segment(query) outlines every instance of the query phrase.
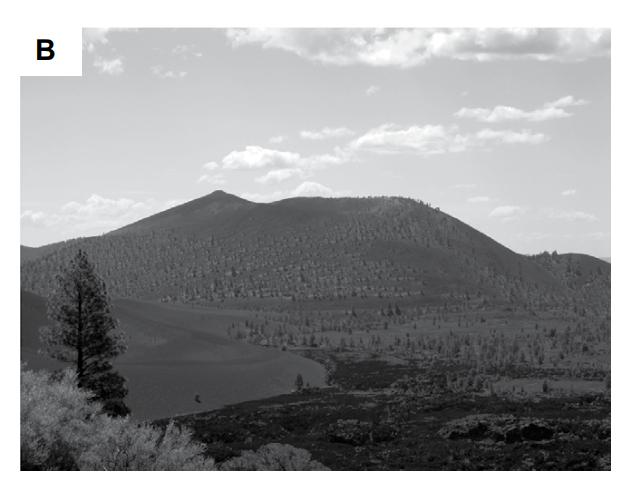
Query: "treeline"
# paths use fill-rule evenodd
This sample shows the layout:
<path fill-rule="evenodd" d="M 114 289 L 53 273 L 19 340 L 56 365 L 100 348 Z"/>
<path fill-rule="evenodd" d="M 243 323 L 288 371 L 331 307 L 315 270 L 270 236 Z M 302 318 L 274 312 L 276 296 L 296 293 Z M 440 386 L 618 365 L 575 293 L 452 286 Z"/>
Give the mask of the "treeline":
<path fill-rule="evenodd" d="M 390 304 L 374 313 L 347 311 L 343 316 L 325 312 L 310 313 L 262 313 L 252 320 L 231 324 L 226 335 L 249 343 L 291 350 L 318 348 L 330 351 L 366 353 L 381 356 L 392 356 L 431 365 L 448 363 L 483 372 L 500 372 L 509 368 L 524 368 L 528 370 L 564 370 L 571 376 L 595 378 L 603 376 L 609 369 L 611 326 L 609 314 L 599 315 L 588 310 L 572 310 L 566 314 L 556 311 L 534 314 L 508 312 L 508 319 L 500 312 L 490 319 L 493 314 L 486 312 L 466 313 L 452 310 L 448 307 L 405 309 Z M 376 322 L 369 330 L 359 330 L 344 322 L 352 320 L 371 320 L 373 316 Z"/>

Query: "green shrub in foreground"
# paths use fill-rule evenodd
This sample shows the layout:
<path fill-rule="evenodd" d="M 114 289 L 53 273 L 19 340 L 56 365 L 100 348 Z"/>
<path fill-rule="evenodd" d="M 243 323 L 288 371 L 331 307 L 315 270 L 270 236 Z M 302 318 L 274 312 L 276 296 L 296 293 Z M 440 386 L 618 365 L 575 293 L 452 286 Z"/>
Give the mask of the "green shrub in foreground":
<path fill-rule="evenodd" d="M 45 372 L 23 371 L 21 375 L 21 466 L 23 470 L 210 470 L 214 468 L 214 460 L 204 457 L 204 445 L 193 441 L 189 432 L 170 423 L 165 429 L 135 422 L 130 417 L 114 418 L 101 413 L 101 404 L 91 401 L 91 393 L 77 387 L 73 372 L 67 371 L 55 379 Z"/>

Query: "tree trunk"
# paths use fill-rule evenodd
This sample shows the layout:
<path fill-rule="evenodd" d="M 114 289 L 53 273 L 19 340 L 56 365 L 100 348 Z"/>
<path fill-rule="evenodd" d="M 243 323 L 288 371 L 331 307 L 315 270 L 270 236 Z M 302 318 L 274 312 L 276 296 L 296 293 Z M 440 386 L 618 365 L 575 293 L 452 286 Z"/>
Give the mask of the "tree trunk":
<path fill-rule="evenodd" d="M 83 384 L 84 370 L 83 341 L 83 315 L 82 310 L 83 301 L 81 293 L 81 287 L 77 285 L 78 291 L 78 295 L 77 302 L 78 300 L 77 313 L 77 359 L 76 368 L 78 385 L 80 388 Z"/>

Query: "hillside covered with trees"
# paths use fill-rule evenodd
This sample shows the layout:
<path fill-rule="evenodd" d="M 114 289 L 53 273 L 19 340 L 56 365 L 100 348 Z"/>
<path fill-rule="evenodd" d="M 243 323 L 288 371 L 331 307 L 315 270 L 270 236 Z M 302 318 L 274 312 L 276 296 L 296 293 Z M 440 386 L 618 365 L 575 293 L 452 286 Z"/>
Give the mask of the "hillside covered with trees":
<path fill-rule="evenodd" d="M 45 250 L 31 249 L 24 254 L 22 268 L 22 289 L 48 296 L 55 273 L 81 247 L 94 261 L 98 270 L 106 279 L 112 296 L 153 300 L 207 303 L 266 300 L 287 301 L 343 301 L 359 305 L 379 299 L 456 299 L 520 303 L 533 306 L 556 303 L 567 303 L 591 295 L 603 305 L 610 286 L 610 264 L 595 258 L 571 255 L 526 257 L 515 253 L 460 221 L 420 201 L 393 197 L 353 198 L 295 198 L 267 204 L 253 203 L 219 191 L 147 218 L 103 236 L 79 239 L 47 246 Z"/>

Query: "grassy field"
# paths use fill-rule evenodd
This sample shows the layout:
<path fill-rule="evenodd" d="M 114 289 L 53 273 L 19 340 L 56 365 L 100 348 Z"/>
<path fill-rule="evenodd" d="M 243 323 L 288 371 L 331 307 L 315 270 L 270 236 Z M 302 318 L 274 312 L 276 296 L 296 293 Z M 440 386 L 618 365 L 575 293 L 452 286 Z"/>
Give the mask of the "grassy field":
<path fill-rule="evenodd" d="M 129 300 L 117 300 L 114 304 L 114 312 L 129 340 L 129 348 L 125 355 L 116 361 L 116 366 L 128 381 L 129 391 L 127 402 L 137 418 L 150 419 L 214 409 L 230 403 L 266 397 L 291 392 L 298 372 L 307 381 L 316 386 L 324 385 L 325 372 L 320 364 L 289 352 L 247 344 L 225 337 L 227 326 L 243 319 L 250 314 L 234 310 L 223 311 Z M 32 368 L 57 368 L 59 364 L 38 354 L 38 327 L 47 324 L 44 299 L 29 293 L 22 293 L 22 359 Z M 198 394 L 200 402 L 194 400 Z"/>

